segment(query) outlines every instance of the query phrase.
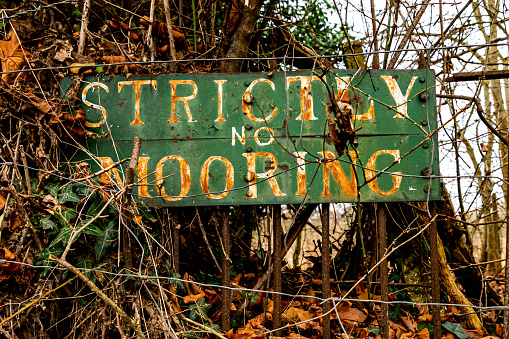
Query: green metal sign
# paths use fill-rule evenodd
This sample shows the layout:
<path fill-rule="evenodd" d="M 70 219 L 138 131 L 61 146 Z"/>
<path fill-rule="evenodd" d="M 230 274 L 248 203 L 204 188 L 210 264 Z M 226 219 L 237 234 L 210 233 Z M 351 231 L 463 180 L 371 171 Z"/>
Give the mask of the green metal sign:
<path fill-rule="evenodd" d="M 436 132 L 434 74 L 428 70 L 405 71 L 401 70 L 356 72 L 352 70 L 332 70 L 322 80 L 318 75 L 307 72 L 229 74 L 177 74 L 128 78 L 119 76 L 83 78 L 77 91 L 80 107 L 86 111 L 88 135 L 87 142 L 88 155 L 80 154 L 77 159 L 91 162 L 93 172 L 131 156 L 134 137 L 143 138 L 137 170 L 137 182 L 132 194 L 149 205 L 166 206 L 270 204 L 337 202 L 356 202 L 359 194 L 362 202 L 440 200 L 439 180 L 426 177 L 429 173 L 438 174 L 438 153 Z M 354 113 L 351 120 L 357 136 L 358 147 L 349 147 L 339 159 L 330 137 L 326 111 L 332 95 L 350 105 Z M 103 174 L 102 178 L 122 187 L 126 163 Z M 63 79 L 62 88 L 71 88 L 72 79 Z"/>

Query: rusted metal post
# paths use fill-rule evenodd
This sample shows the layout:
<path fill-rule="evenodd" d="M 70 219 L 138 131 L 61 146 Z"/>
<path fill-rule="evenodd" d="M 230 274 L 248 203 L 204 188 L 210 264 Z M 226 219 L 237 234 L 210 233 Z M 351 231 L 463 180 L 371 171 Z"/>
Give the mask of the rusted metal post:
<path fill-rule="evenodd" d="M 437 221 L 433 220 L 430 225 L 429 231 L 430 237 L 431 274 L 432 296 L 432 303 L 440 303 L 440 297 L 439 267 L 438 256 L 437 233 L 437 227 L 436 222 Z M 432 307 L 433 339 L 441 339 L 441 327 L 440 310 L 440 306 L 434 304 Z M 434 218 L 436 213 L 435 208 L 435 203 L 431 201 L 429 203 L 429 207 L 432 219 Z"/>
<path fill-rule="evenodd" d="M 224 206 L 221 211 L 221 233 L 223 249 L 222 260 L 222 286 L 224 286 L 222 289 L 222 330 L 227 332 L 230 328 L 230 301 L 231 291 L 228 287 L 230 286 L 230 245 L 229 222 L 229 206 Z"/>
<path fill-rule="evenodd" d="M 133 143 L 133 147 L 132 156 L 130 160 L 129 164 L 126 170 L 126 179 L 125 183 L 126 187 L 126 193 L 127 201 L 131 201 L 132 185 L 133 185 L 136 173 L 136 170 L 138 163 L 141 146 L 141 137 L 135 137 Z M 133 265 L 132 261 L 132 257 L 129 233 L 127 227 L 122 228 L 122 239 L 125 264 L 126 267 L 131 268 Z"/>
<path fill-rule="evenodd" d="M 505 290 L 504 305 L 506 308 L 503 313 L 503 339 L 509 339 L 509 308 L 508 310 L 509 304 L 509 191 L 506 191 L 506 197 L 505 195 L 506 203 L 506 244 L 505 253 L 506 257 L 505 264 Z"/>
<path fill-rule="evenodd" d="M 172 245 L 172 250 L 173 258 L 172 262 L 173 266 L 173 269 L 175 273 L 180 273 L 180 269 L 179 265 L 180 261 L 179 256 L 180 244 L 179 240 L 180 236 L 180 226 L 178 222 L 178 216 L 175 211 L 172 217 L 171 233 Z"/>
<path fill-rule="evenodd" d="M 385 302 L 388 302 L 388 260 L 386 259 L 381 262 L 380 267 L 380 271 L 381 301 L 385 303 L 381 303 L 381 335 L 382 339 L 389 339 L 389 327 L 388 304 Z M 378 229 L 379 251 L 380 259 L 385 255 L 387 248 L 387 240 L 386 217 L 385 208 L 384 204 L 377 204 L 377 223 Z"/>
<path fill-rule="evenodd" d="M 321 205 L 322 241 L 322 289 L 323 293 L 322 298 L 326 299 L 330 298 L 331 294 L 330 281 L 330 267 L 331 257 L 329 249 L 330 249 L 329 234 L 329 215 L 330 203 L 325 203 Z M 331 333 L 330 314 L 326 314 L 330 311 L 331 305 L 330 307 L 331 301 L 327 301 L 323 303 L 323 313 L 327 315 L 323 316 L 323 339 L 331 339 Z"/>
<path fill-rule="evenodd" d="M 271 208 L 273 208 L 272 219 L 273 227 L 274 267 L 274 292 L 276 292 L 273 296 L 274 306 L 273 323 L 274 329 L 280 328 L 282 323 L 281 319 L 282 307 L 281 299 L 282 285 L 282 261 L 281 238 L 281 205 L 275 205 Z M 281 336 L 281 330 L 279 330 L 274 332 L 274 336 Z"/>

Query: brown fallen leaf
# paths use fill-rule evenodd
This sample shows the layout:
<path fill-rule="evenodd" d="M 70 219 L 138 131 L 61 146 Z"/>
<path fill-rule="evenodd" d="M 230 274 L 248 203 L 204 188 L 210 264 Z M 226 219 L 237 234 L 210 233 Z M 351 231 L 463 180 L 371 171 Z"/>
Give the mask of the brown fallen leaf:
<path fill-rule="evenodd" d="M 11 29 L 9 33 L 11 39 L 6 41 L 4 40 L 0 40 L 0 59 L 2 66 L 2 72 L 8 72 L 13 71 L 20 70 L 25 61 L 25 58 L 29 58 L 31 55 L 29 52 L 23 49 L 21 43 L 18 38 L 17 34 Z M 5 84 L 10 84 L 16 73 L 10 73 L 8 74 L 2 74 L 2 79 Z"/>
<path fill-rule="evenodd" d="M 247 333 L 238 334 L 240 333 L 234 333 L 234 329 L 232 329 L 223 335 L 229 339 L 251 339 L 254 333 L 255 332 Z"/>
<path fill-rule="evenodd" d="M 199 294 L 195 294 L 195 295 L 192 294 L 185 296 L 183 300 L 184 304 L 188 304 L 197 302 L 200 299 L 205 297 L 205 292 L 201 291 Z"/>
<path fill-rule="evenodd" d="M 305 310 L 293 307 L 290 307 L 284 311 L 282 315 L 282 321 L 285 322 L 293 322 L 306 321 L 311 319 L 315 316 L 313 314 Z"/>
<path fill-rule="evenodd" d="M 111 63 L 120 63 L 131 62 L 135 62 L 139 61 L 138 58 L 133 57 L 129 58 L 128 58 L 124 56 L 118 56 L 112 55 L 114 56 L 103 56 L 103 62 L 108 64 Z M 138 67 L 135 65 L 125 65 L 128 67 Z"/>
<path fill-rule="evenodd" d="M 366 320 L 368 316 L 363 312 L 355 308 L 350 307 L 351 303 L 347 301 L 342 301 L 340 305 L 337 308 L 337 313 L 341 319 L 342 320 L 346 320 L 355 321 L 360 323 L 365 321 Z"/>
<path fill-rule="evenodd" d="M 179 29 L 175 26 L 173 26 L 172 33 L 174 39 L 175 49 L 177 52 L 182 51 L 186 51 L 190 48 L 186 38 L 185 34 L 181 33 Z M 164 40 L 168 40 L 168 29 L 166 23 L 158 21 L 154 21 L 152 27 L 153 25 L 153 32 L 154 36 Z M 149 25 L 149 18 L 145 16 L 144 19 L 140 19 L 140 24 L 146 27 L 150 26 Z"/>
<path fill-rule="evenodd" d="M 496 335 L 500 337 L 503 337 L 503 325 L 501 324 L 496 324 L 495 327 L 496 331 Z"/>
<path fill-rule="evenodd" d="M 70 65 L 75 67 L 70 68 L 70 72 L 74 74 L 76 74 L 80 73 L 82 67 L 96 65 L 93 63 L 73 63 Z M 83 73 L 84 74 L 92 73 L 94 71 L 92 68 L 88 67 Z"/>
<path fill-rule="evenodd" d="M 174 310 L 177 314 L 180 314 L 182 312 L 179 305 L 177 297 L 177 292 L 175 288 L 172 284 L 169 284 L 168 289 L 170 293 L 171 304 Z"/>
<path fill-rule="evenodd" d="M 479 339 L 483 338 L 483 337 L 485 333 L 481 330 L 470 330 L 464 329 L 464 332 L 469 335 L 471 339 Z"/>
<path fill-rule="evenodd" d="M 11 213 L 9 216 L 9 229 L 12 231 L 16 230 L 21 224 L 21 220 L 17 213 Z"/>
<path fill-rule="evenodd" d="M 72 140 L 80 142 L 84 139 L 85 133 L 85 129 L 86 115 L 84 110 L 77 110 L 75 115 L 67 113 L 52 114 L 51 118 L 48 122 L 48 126 L 52 127 L 59 136 L 61 138 L 65 140 Z"/>
<path fill-rule="evenodd" d="M 428 329 L 426 328 L 424 328 L 424 329 L 417 333 L 417 337 L 420 339 L 430 339 L 430 334 Z"/>
<path fill-rule="evenodd" d="M 14 263 L 2 263 L 4 264 L 0 264 L 0 281 L 8 279 L 15 271 L 19 270 L 20 266 L 20 264 Z M 18 257 L 15 254 L 5 247 L 3 247 L 0 251 L 0 259 L 2 259 L 12 261 L 19 261 Z"/>
<path fill-rule="evenodd" d="M 409 330 L 413 332 L 417 332 L 417 324 L 413 318 L 408 312 L 404 311 L 406 315 L 407 316 L 400 316 L 399 318 L 402 324 Z"/>
<path fill-rule="evenodd" d="M 0 195 L 0 210 L 4 210 L 3 209 L 6 203 L 6 198 L 2 195 Z"/>

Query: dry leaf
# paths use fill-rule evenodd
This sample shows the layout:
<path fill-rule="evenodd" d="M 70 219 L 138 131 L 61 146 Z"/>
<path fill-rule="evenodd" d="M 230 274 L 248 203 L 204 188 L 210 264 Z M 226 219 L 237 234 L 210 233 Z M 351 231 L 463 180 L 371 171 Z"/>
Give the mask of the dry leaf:
<path fill-rule="evenodd" d="M 111 63 L 117 63 L 134 62 L 139 61 L 138 58 L 133 57 L 129 58 L 128 58 L 124 56 L 103 56 L 103 62 L 108 64 Z M 135 65 L 125 65 L 128 67 L 138 67 Z"/>
<path fill-rule="evenodd" d="M 418 316 L 417 320 L 421 322 L 431 322 L 432 320 L 432 315 L 428 313 L 429 314 L 426 314 Z"/>
<path fill-rule="evenodd" d="M 85 66 L 91 66 L 96 65 L 93 63 L 72 63 L 71 66 L 76 66 L 71 68 L 70 69 L 71 73 L 76 74 L 80 73 L 81 68 Z M 93 72 L 93 69 L 88 68 L 88 69 L 83 72 L 85 74 Z"/>
<path fill-rule="evenodd" d="M 285 322 L 293 322 L 306 321 L 311 319 L 315 316 L 313 314 L 305 310 L 293 307 L 290 307 L 284 311 L 282 315 L 282 321 Z"/>
<path fill-rule="evenodd" d="M 19 270 L 20 266 L 20 264 L 14 263 L 2 263 L 4 264 L 0 264 L 0 267 L 2 270 L 0 274 L 0 281 L 8 279 L 15 271 Z M 12 252 L 8 249 L 4 247 L 0 250 L 0 259 L 2 259 L 12 261 L 19 261 L 18 257 Z"/>
<path fill-rule="evenodd" d="M 33 93 L 27 92 L 28 93 L 24 93 L 24 97 L 36 108 L 42 113 L 45 114 L 49 113 L 51 111 L 52 107 L 48 102 L 44 100 L 39 98 L 35 95 Z M 39 118 L 43 116 L 38 116 Z"/>
<path fill-rule="evenodd" d="M 417 337 L 420 339 L 430 339 L 430 334 L 428 329 L 426 328 L 424 328 L 424 329 L 417 333 Z"/>
<path fill-rule="evenodd" d="M 21 224 L 21 220 L 17 214 L 18 213 L 11 213 L 9 216 L 9 229 L 12 231 L 16 230 Z"/>
<path fill-rule="evenodd" d="M 4 207 L 6 203 L 6 198 L 2 195 L 0 195 L 0 209 L 1 211 Z"/>
<path fill-rule="evenodd" d="M 367 319 L 367 315 L 361 311 L 355 308 L 350 307 L 351 303 L 347 301 L 343 301 L 337 308 L 337 312 L 341 320 L 347 320 L 359 322 L 363 322 Z"/>
<path fill-rule="evenodd" d="M 85 129 L 86 115 L 84 110 L 77 110 L 75 115 L 67 113 L 53 114 L 48 122 L 48 126 L 52 127 L 59 136 L 61 138 L 65 140 L 70 140 L 81 142 L 85 135 Z"/>
<path fill-rule="evenodd" d="M 198 294 L 192 294 L 185 296 L 183 300 L 184 304 L 187 304 L 194 303 L 200 299 L 204 297 L 205 297 L 205 292 L 202 291 Z"/>
<path fill-rule="evenodd" d="M 134 220 L 137 225 L 142 225 L 142 216 L 138 214 L 135 214 L 133 217 Z"/>
<path fill-rule="evenodd" d="M 413 332 L 417 332 L 417 324 L 413 318 L 408 312 L 404 311 L 404 313 L 407 315 L 404 317 L 400 316 L 399 318 L 402 324 L 409 330 Z"/>
<path fill-rule="evenodd" d="M 25 57 L 26 58 L 30 57 L 30 53 L 22 48 L 21 44 L 16 33 L 12 29 L 9 33 L 11 39 L 7 41 L 3 40 L 0 40 L 0 59 L 2 66 L 2 72 L 6 72 L 20 70 L 25 61 Z M 10 73 L 11 74 L 2 74 L 2 79 L 5 83 L 10 84 L 14 74 Z"/>
<path fill-rule="evenodd" d="M 503 337 L 503 328 L 502 324 L 496 324 L 495 327 L 497 336 L 502 337 Z"/>

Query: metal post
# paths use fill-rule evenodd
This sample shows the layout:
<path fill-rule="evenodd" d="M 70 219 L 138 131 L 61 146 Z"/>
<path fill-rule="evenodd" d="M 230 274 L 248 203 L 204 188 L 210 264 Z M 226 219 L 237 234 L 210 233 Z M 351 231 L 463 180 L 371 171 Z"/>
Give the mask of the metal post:
<path fill-rule="evenodd" d="M 440 297 L 439 267 L 438 256 L 437 233 L 437 227 L 436 222 L 437 221 L 433 220 L 430 225 L 429 234 L 430 232 L 430 245 L 431 267 L 432 303 L 440 303 Z M 432 308 L 433 338 L 436 339 L 441 339 L 441 327 L 440 310 L 440 306 L 434 305 Z M 435 202 L 429 202 L 429 208 L 431 213 L 431 217 L 434 218 L 436 213 L 435 208 Z"/>
<path fill-rule="evenodd" d="M 231 293 L 230 289 L 225 288 L 230 286 L 230 245 L 229 222 L 229 206 L 224 206 L 221 211 L 221 233 L 223 249 L 222 260 L 222 286 L 224 286 L 222 289 L 222 330 L 226 332 L 230 329 L 230 297 Z"/>
<path fill-rule="evenodd" d="M 330 298 L 331 294 L 330 281 L 330 270 L 331 256 L 329 251 L 330 247 L 329 238 L 329 213 L 330 203 L 323 203 L 321 211 L 322 235 L 322 289 L 323 293 L 322 298 L 326 299 Z M 330 314 L 327 314 L 331 308 L 330 303 L 332 302 L 328 301 L 323 304 L 323 313 L 326 314 L 323 318 L 323 339 L 331 339 L 331 333 Z"/>
<path fill-rule="evenodd" d="M 271 208 L 273 208 L 272 220 L 273 226 L 273 236 L 274 258 L 274 292 L 276 292 L 273 297 L 274 304 L 273 323 L 274 329 L 280 328 L 282 323 L 281 319 L 282 307 L 281 299 L 282 285 L 282 262 L 281 239 L 281 205 L 275 205 Z M 281 330 L 279 330 L 274 332 L 274 336 L 281 337 Z"/>
<path fill-rule="evenodd" d="M 509 339 L 509 308 L 507 308 L 509 305 L 509 189 L 506 189 L 506 197 L 505 195 L 506 203 L 506 241 L 505 254 L 506 258 L 505 263 L 505 286 L 504 305 L 506 308 L 503 313 L 503 339 Z"/>
<path fill-rule="evenodd" d="M 386 216 L 384 204 L 377 204 L 377 223 L 378 229 L 379 249 L 380 259 L 386 253 L 387 249 L 387 239 L 386 220 Z M 388 302 L 388 260 L 386 259 L 381 262 L 380 266 L 380 270 L 381 302 Z M 389 339 L 389 328 L 388 303 L 381 303 L 381 335 L 382 339 Z"/>
<path fill-rule="evenodd" d="M 172 219 L 173 219 L 171 230 L 172 246 L 173 259 L 172 261 L 173 265 L 173 269 L 175 273 L 180 273 L 179 262 L 180 264 L 179 254 L 180 244 L 179 240 L 180 236 L 180 226 L 178 223 L 178 217 L 175 212 Z"/>

